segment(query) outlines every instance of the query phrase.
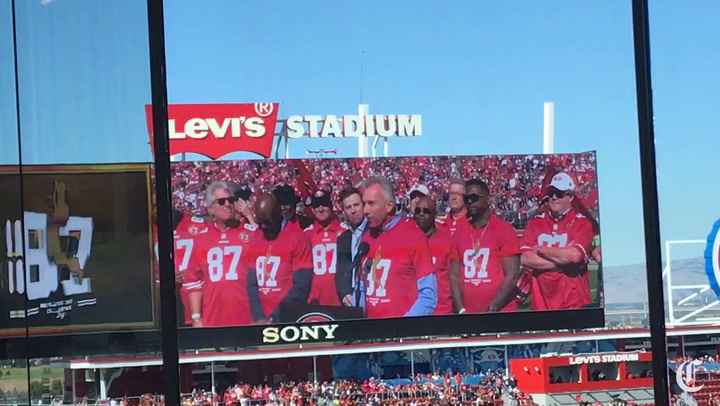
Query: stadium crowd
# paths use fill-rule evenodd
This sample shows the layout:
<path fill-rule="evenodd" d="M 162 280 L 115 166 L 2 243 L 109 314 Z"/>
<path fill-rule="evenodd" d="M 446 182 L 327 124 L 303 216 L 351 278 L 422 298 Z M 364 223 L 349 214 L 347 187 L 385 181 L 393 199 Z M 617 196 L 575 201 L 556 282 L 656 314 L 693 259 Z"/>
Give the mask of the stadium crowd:
<path fill-rule="evenodd" d="M 267 384 L 256 385 L 238 384 L 228 388 L 220 394 L 209 391 L 195 390 L 191 393 L 182 396 L 182 406 L 217 406 L 222 405 L 245 406 L 323 406 L 328 405 L 349 406 L 382 405 L 405 406 L 446 405 L 488 406 L 503 405 L 502 393 L 504 392 L 513 400 L 513 404 L 527 406 L 535 405 L 531 397 L 517 391 L 514 378 L 505 376 L 495 372 L 490 372 L 486 375 L 458 374 L 452 376 L 435 373 L 425 376 L 419 375 L 403 384 L 392 381 L 377 380 L 373 378 L 364 381 L 354 380 L 340 380 L 329 382 L 284 382 L 274 387 Z M 146 394 L 137 398 L 110 399 L 94 403 L 99 406 L 164 406 L 164 400 L 162 396 Z M 476 384 L 467 384 L 463 381 L 467 378 L 480 378 Z M 75 403 L 79 406 L 86 406 L 93 403 L 83 399 Z"/>
<path fill-rule="evenodd" d="M 398 205 L 404 206 L 408 199 L 407 193 L 414 185 L 426 185 L 441 212 L 447 210 L 449 182 L 453 177 L 483 179 L 489 186 L 494 197 L 497 215 L 519 228 L 538 205 L 543 196 L 542 183 L 547 166 L 559 168 L 571 175 L 578 183 L 577 195 L 593 215 L 597 217 L 598 199 L 594 153 L 579 154 L 483 156 L 368 158 L 301 160 L 320 188 L 332 191 L 332 201 L 339 202 L 339 191 L 348 187 L 357 187 L 366 177 L 381 176 L 388 178 L 396 185 Z M 292 160 L 245 160 L 241 161 L 197 162 L 173 162 L 172 186 L 175 208 L 187 215 L 205 215 L 204 193 L 212 181 L 220 180 L 246 186 L 255 192 L 270 192 L 275 186 L 288 185 L 296 187 L 296 193 L 300 194 L 296 180 L 296 168 Z M 341 211 L 337 203 L 334 212 Z"/>

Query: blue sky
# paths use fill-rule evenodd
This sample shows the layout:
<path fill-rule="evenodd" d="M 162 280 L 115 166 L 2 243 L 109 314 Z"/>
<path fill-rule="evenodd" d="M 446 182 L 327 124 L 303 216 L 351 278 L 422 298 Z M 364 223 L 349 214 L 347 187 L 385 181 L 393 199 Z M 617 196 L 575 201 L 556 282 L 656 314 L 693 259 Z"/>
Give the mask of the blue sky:
<path fill-rule="evenodd" d="M 604 262 L 609 265 L 644 262 L 630 2 L 528 1 L 507 2 L 470 0 L 447 3 L 424 0 L 344 2 L 341 8 L 328 1 L 280 2 L 220 0 L 165 1 L 169 97 L 171 103 L 281 102 L 281 117 L 296 114 L 354 114 L 360 101 L 360 65 L 364 65 L 363 100 L 374 114 L 423 114 L 423 137 L 406 140 L 391 139 L 390 155 L 537 153 L 542 151 L 543 101 L 556 103 L 556 152 L 598 151 Z M 150 161 L 143 106 L 150 101 L 149 72 L 145 1 L 139 0 L 55 0 L 44 6 L 39 0 L 17 1 L 20 109 L 24 164 Z M 718 214 L 717 203 L 720 197 L 713 175 L 720 169 L 716 153 L 720 86 L 715 76 L 720 69 L 720 39 L 713 16 L 720 14 L 720 4 L 711 0 L 679 3 L 659 0 L 651 2 L 653 70 L 663 240 L 705 238 Z M 18 164 L 9 2 L 1 2 L 0 15 L 0 164 Z M 291 156 L 304 157 L 306 148 L 338 148 L 340 157 L 355 155 L 358 143 L 354 140 L 304 140 L 291 143 Z M 703 247 L 698 245 L 673 254 L 688 257 L 701 256 Z"/>

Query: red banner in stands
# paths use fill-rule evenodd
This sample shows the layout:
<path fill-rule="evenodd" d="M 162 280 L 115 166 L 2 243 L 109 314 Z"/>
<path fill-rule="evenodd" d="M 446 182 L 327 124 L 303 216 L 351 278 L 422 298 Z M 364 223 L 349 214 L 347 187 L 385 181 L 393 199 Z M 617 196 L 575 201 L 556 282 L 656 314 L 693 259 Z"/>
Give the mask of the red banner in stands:
<path fill-rule="evenodd" d="M 211 159 L 216 159 L 234 152 L 252 152 L 268 159 L 271 155 L 278 115 L 279 103 L 245 103 L 241 104 L 180 104 L 168 106 L 168 129 L 170 141 L 170 154 L 195 153 L 203 155 Z M 145 109 L 151 148 L 153 148 L 153 133 L 152 106 L 146 104 Z"/>

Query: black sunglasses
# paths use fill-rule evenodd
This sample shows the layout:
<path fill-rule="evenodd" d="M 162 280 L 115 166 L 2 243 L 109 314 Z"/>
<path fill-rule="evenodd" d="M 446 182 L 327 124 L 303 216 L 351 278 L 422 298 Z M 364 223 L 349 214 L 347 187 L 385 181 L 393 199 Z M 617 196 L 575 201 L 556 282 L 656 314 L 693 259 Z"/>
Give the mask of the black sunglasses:
<path fill-rule="evenodd" d="M 463 200 L 465 204 L 473 204 L 477 202 L 481 199 L 486 197 L 489 195 L 481 195 L 473 193 L 474 194 L 467 194 L 463 195 Z"/>
<path fill-rule="evenodd" d="M 414 210 L 414 214 L 417 215 L 424 214 L 428 215 L 432 214 L 432 211 L 428 208 L 422 208 L 416 207 Z"/>
<path fill-rule="evenodd" d="M 569 193 L 566 191 L 553 190 L 549 190 L 547 193 L 547 196 L 552 198 L 553 197 L 560 199 L 568 195 Z"/>
<path fill-rule="evenodd" d="M 317 208 L 322 206 L 330 208 L 331 206 L 329 203 L 320 201 L 321 202 L 315 201 L 311 202 L 311 208 Z"/>
<path fill-rule="evenodd" d="M 236 197 L 230 197 L 226 198 L 222 198 L 216 199 L 217 204 L 223 206 L 228 202 L 231 204 L 233 204 L 238 201 L 238 198 Z"/>

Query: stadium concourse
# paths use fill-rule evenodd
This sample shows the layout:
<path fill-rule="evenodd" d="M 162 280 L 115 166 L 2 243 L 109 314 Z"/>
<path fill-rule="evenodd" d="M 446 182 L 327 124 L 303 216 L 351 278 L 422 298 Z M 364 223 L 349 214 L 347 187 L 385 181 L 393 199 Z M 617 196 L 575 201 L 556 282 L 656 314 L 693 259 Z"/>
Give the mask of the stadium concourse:
<path fill-rule="evenodd" d="M 486 400 L 501 395 L 492 404 L 529 404 L 550 405 L 514 391 L 523 378 L 523 371 L 507 370 L 506 359 L 546 357 L 563 352 L 578 354 L 592 354 L 643 351 L 650 354 L 649 333 L 646 329 L 626 329 L 573 332 L 554 331 L 545 334 L 489 335 L 461 338 L 422 338 L 349 345 L 303 346 L 282 345 L 262 350 L 247 348 L 223 349 L 223 352 L 194 351 L 181 354 L 181 390 L 185 393 L 206 393 L 214 388 L 220 394 L 240 381 L 254 389 L 260 384 L 267 393 L 266 384 L 277 395 L 292 382 L 304 382 L 302 387 L 321 385 L 326 382 L 334 388 L 375 379 L 389 384 L 383 391 L 383 404 L 410 404 L 406 392 L 419 383 L 408 378 L 420 374 L 426 379 L 428 370 L 440 371 L 437 376 L 451 375 L 462 374 L 467 394 L 481 392 Z M 65 369 L 65 404 L 84 399 L 94 405 L 98 400 L 113 398 L 117 402 L 125 397 L 130 404 L 140 403 L 141 393 L 154 393 L 160 384 L 162 359 L 156 354 L 145 353 L 121 358 L 57 359 L 46 363 L 51 367 Z M 714 364 L 719 352 L 717 337 L 720 332 L 717 328 L 669 328 L 670 354 L 674 359 L 668 367 L 681 364 L 686 356 L 701 357 L 707 371 L 720 371 L 720 364 Z M 631 404 L 652 404 L 651 384 L 644 388 L 619 388 L 584 392 L 576 391 L 552 395 L 553 403 L 559 405 L 578 405 L 577 396 L 593 405 L 609 404 L 614 394 Z M 708 385 L 696 396 L 702 405 L 707 405 L 711 395 L 716 398 L 720 392 L 720 373 L 708 372 L 707 376 L 699 374 L 697 384 L 708 379 Z M 424 388 L 429 397 L 439 401 L 439 390 L 445 397 L 444 380 Z M 0 396 L 0 404 L 14 404 L 9 392 Z M 499 389 L 498 375 L 502 375 L 502 384 L 510 388 Z M 506 378 L 505 370 L 511 375 L 519 376 L 517 380 Z M 613 379 L 594 383 L 601 386 Z M 492 371 L 500 371 L 492 380 Z M 634 378 L 643 377 L 641 370 Z"/>

